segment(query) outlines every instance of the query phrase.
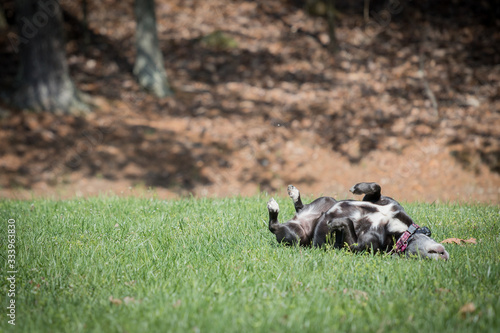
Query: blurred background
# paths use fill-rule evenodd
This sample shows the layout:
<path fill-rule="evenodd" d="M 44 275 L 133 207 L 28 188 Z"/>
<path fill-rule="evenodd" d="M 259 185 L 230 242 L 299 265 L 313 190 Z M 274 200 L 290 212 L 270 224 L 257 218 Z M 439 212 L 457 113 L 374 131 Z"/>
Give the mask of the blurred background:
<path fill-rule="evenodd" d="M 403 201 L 444 202 L 448 201 L 500 203 L 500 1 L 292 0 L 154 0 L 64 0 L 0 1 L 0 198 L 29 198 L 33 196 L 68 197 L 113 193 L 126 195 L 152 193 L 166 199 L 181 195 L 212 196 L 253 195 L 263 191 L 284 196 L 287 184 L 294 184 L 307 196 L 330 195 L 340 199 L 353 197 L 347 190 L 358 181 L 377 181 L 385 194 Z"/>

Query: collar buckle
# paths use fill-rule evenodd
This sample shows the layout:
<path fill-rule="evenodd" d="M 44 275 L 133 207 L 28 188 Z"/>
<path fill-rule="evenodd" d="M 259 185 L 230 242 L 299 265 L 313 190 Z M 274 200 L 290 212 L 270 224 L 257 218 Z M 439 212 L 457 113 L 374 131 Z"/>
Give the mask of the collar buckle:
<path fill-rule="evenodd" d="M 415 233 L 420 227 L 416 224 L 412 223 L 408 228 L 401 236 L 396 243 L 396 252 L 401 253 L 403 253 L 406 249 L 408 245 L 408 242 Z"/>

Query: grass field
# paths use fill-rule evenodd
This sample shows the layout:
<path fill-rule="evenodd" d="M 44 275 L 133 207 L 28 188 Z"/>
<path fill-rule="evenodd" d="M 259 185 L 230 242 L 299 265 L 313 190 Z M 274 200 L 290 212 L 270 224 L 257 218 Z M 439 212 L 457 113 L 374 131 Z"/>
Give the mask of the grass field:
<path fill-rule="evenodd" d="M 352 254 L 346 251 L 288 248 L 277 245 L 274 236 L 267 229 L 266 195 L 249 198 L 161 200 L 157 199 L 108 197 L 62 201 L 45 200 L 0 202 L 1 229 L 0 236 L 2 266 L 0 331 L 35 332 L 356 332 L 500 332 L 500 210 L 499 206 L 405 204 L 406 211 L 420 224 L 430 227 L 437 241 L 452 237 L 478 239 L 478 244 L 445 245 L 451 257 L 449 262 L 395 258 L 380 255 Z M 8 297 L 9 290 L 7 252 L 9 219 L 15 220 L 15 297 Z M 289 199 L 279 198 L 282 222 L 293 215 L 293 208 Z M 8 308 L 11 299 L 15 299 L 15 327 L 9 324 Z"/>

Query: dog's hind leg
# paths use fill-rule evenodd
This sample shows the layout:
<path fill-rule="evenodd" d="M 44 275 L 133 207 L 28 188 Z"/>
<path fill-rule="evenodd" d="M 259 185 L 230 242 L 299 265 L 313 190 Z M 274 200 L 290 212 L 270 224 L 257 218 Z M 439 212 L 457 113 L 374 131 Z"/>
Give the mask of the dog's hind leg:
<path fill-rule="evenodd" d="M 339 230 L 335 231 L 335 239 L 334 248 L 337 249 L 341 249 L 344 245 L 344 234 L 345 234 L 344 230 Z"/>
<path fill-rule="evenodd" d="M 279 206 L 277 202 L 276 202 L 274 198 L 272 198 L 268 201 L 267 206 L 269 214 L 269 230 L 274 233 L 276 232 L 279 227 L 278 215 L 279 213 Z"/>
<path fill-rule="evenodd" d="M 304 206 L 301 200 L 300 193 L 298 189 L 294 186 L 289 184 L 287 190 L 288 194 L 293 201 L 296 212 L 298 213 Z"/>

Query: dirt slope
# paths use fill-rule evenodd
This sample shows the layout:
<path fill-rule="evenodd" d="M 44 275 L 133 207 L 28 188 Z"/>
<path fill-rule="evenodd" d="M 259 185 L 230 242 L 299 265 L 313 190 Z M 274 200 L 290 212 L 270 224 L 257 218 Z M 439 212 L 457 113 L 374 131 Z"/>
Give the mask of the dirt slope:
<path fill-rule="evenodd" d="M 133 39 L 134 25 L 130 1 L 89 1 L 90 45 L 84 46 L 80 7 L 63 0 L 68 26 L 68 54 L 72 75 L 80 89 L 95 97 L 95 112 L 85 116 L 36 115 L 8 109 L 4 104 L 0 126 L 0 196 L 26 198 L 36 195 L 67 197 L 111 192 L 121 194 L 140 193 L 153 186 L 161 198 L 192 193 L 201 196 L 251 195 L 261 191 L 285 194 L 285 185 L 292 183 L 309 195 L 328 194 L 340 198 L 351 197 L 347 190 L 358 181 L 378 181 L 383 187 L 384 193 L 400 200 L 500 202 L 500 34 L 499 21 L 488 22 L 488 11 L 473 4 L 450 14 L 438 5 L 423 10 L 413 3 L 383 24 L 372 21 L 365 23 L 359 8 L 339 3 L 339 25 L 337 33 L 341 49 L 335 59 L 326 51 L 327 38 L 325 20 L 308 16 L 303 9 L 285 1 L 157 1 L 158 28 L 167 69 L 177 96 L 159 101 L 140 90 L 130 73 L 134 57 Z M 0 56 L 6 61 L 15 61 L 15 54 L 5 39 Z M 12 85 L 12 75 L 2 75 L 1 85 L 6 89 Z M 373 7 L 377 14 L 385 9 Z M 475 11 L 472 19 L 467 10 Z"/>

